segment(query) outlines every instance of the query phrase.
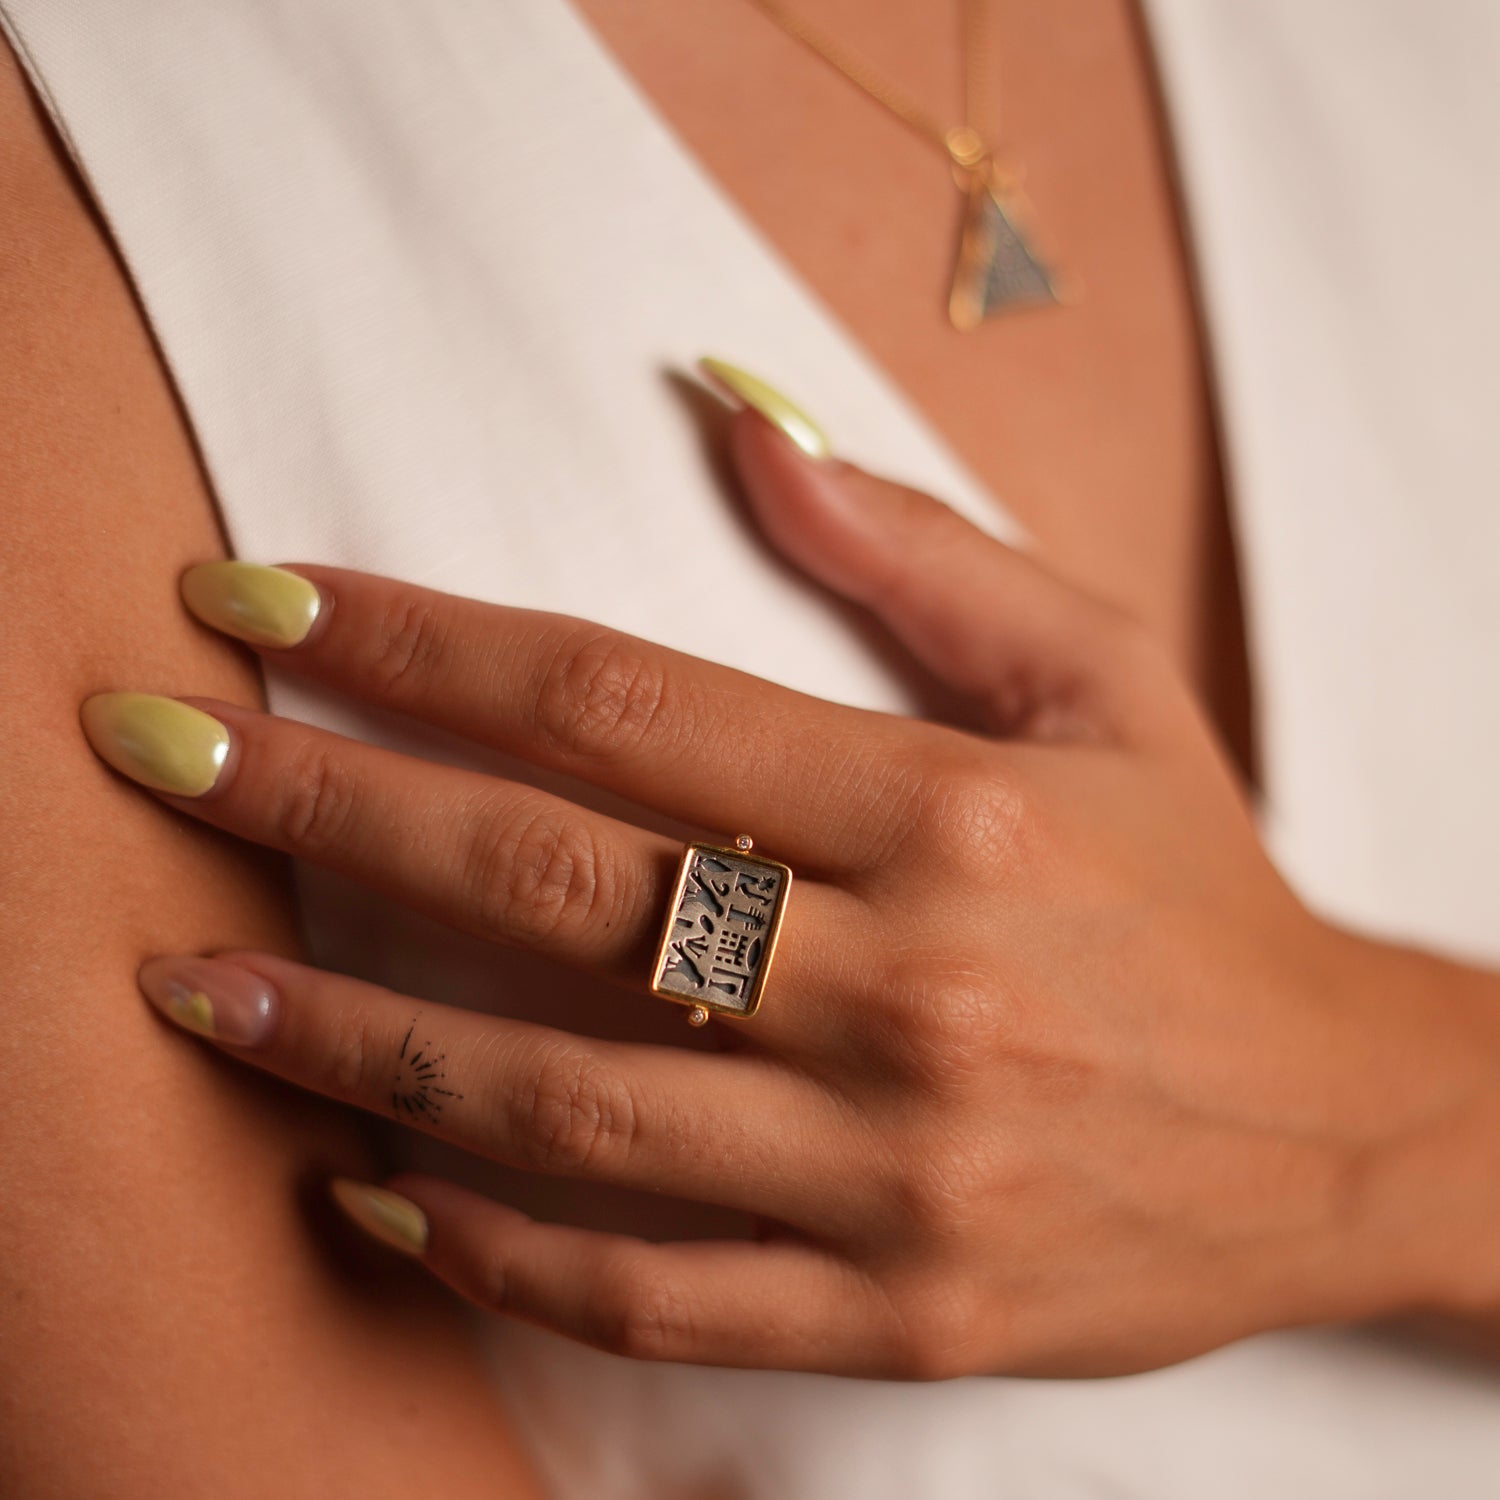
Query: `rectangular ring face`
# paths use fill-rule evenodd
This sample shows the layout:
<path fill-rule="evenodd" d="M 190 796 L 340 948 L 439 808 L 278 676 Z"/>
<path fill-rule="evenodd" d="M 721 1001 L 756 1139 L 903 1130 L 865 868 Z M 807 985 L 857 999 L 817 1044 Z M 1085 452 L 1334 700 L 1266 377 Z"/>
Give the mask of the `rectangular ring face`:
<path fill-rule="evenodd" d="M 651 987 L 655 994 L 722 1013 L 749 1017 L 757 1008 L 772 956 L 793 873 L 786 865 L 735 850 L 690 843 L 685 850 L 656 958 Z"/>

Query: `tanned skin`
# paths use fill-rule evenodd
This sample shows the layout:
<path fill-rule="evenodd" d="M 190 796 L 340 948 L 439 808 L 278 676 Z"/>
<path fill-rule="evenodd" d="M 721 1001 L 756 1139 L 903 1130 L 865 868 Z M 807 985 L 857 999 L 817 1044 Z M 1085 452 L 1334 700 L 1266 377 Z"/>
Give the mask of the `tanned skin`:
<path fill-rule="evenodd" d="M 127 680 L 263 707 L 259 670 L 248 655 L 193 624 L 174 596 L 181 568 L 225 552 L 211 497 L 174 392 L 119 261 L 7 48 L 0 44 L 0 626 L 5 637 L 5 747 L 0 759 L 0 971 L 5 977 L 0 1063 L 9 1084 L 0 1145 L 0 1491 L 12 1500 L 57 1496 L 163 1497 L 530 1496 L 537 1494 L 448 1296 L 427 1277 L 364 1241 L 324 1201 L 328 1173 L 369 1174 L 377 1165 L 361 1118 L 217 1059 L 162 1024 L 136 991 L 136 966 L 165 943 L 198 949 L 243 942 L 295 957 L 299 947 L 283 862 L 149 803 L 99 764 L 78 733 L 78 704 L 87 694 Z"/>

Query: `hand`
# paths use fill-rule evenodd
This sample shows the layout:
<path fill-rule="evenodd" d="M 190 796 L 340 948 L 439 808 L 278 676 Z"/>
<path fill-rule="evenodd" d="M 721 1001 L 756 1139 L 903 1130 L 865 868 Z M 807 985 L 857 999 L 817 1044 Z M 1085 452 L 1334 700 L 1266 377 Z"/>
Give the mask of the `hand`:
<path fill-rule="evenodd" d="M 207 565 L 186 575 L 184 594 L 205 620 L 250 639 L 286 669 L 620 794 L 724 840 L 743 830 L 797 872 L 766 1001 L 751 1021 L 716 1021 L 722 1051 L 608 1042 L 441 1006 L 260 953 L 153 959 L 141 983 L 163 1010 L 250 1065 L 506 1162 L 740 1208 L 762 1217 L 760 1240 L 663 1244 L 537 1222 L 444 1180 L 403 1172 L 374 1194 L 340 1183 L 340 1201 L 471 1300 L 635 1357 L 919 1378 L 986 1372 L 1100 1374 L 1158 1367 L 1261 1329 L 1383 1313 L 1418 1294 L 1426 1269 L 1376 1170 L 1390 1141 L 1447 1119 L 1476 1078 L 1469 1028 L 1360 986 L 1360 946 L 1306 913 L 1262 854 L 1240 789 L 1187 691 L 1144 629 L 981 533 L 939 502 L 799 448 L 751 410 L 733 419 L 731 449 L 759 523 L 813 579 L 870 609 L 927 668 L 972 703 L 983 733 L 838 706 L 572 618 L 479 603 L 340 568 Z M 680 846 L 526 785 L 425 762 L 222 702 L 105 695 L 83 710 L 94 748 L 185 812 L 250 839 L 329 866 L 470 933 L 540 951 L 642 991 Z"/>

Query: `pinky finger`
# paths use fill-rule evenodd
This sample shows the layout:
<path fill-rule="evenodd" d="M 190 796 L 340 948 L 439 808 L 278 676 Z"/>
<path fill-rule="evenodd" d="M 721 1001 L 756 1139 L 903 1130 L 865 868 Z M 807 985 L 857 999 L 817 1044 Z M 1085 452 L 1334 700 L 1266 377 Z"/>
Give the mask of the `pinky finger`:
<path fill-rule="evenodd" d="M 887 1298 L 868 1276 L 826 1250 L 791 1240 L 652 1242 L 619 1234 L 544 1223 L 446 1180 L 403 1172 L 378 1189 L 335 1178 L 333 1196 L 359 1226 L 411 1254 L 462 1296 L 491 1311 L 516 1316 L 610 1353 L 639 1359 L 885 1377 L 901 1375 L 903 1335 Z"/>

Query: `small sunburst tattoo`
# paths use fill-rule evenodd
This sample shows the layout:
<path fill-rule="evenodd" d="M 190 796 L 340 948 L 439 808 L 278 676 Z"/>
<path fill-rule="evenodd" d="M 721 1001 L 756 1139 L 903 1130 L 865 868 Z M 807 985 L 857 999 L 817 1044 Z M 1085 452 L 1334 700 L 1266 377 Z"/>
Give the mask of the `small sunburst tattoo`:
<path fill-rule="evenodd" d="M 462 1094 L 442 1086 L 445 1080 L 443 1065 L 446 1053 L 433 1053 L 431 1041 L 424 1042 L 419 1050 L 411 1051 L 411 1041 L 415 1026 L 414 1020 L 402 1042 L 392 1094 L 392 1110 L 398 1118 L 404 1113 L 413 1120 L 434 1123 L 440 1116 L 444 1098 L 463 1098 Z"/>

